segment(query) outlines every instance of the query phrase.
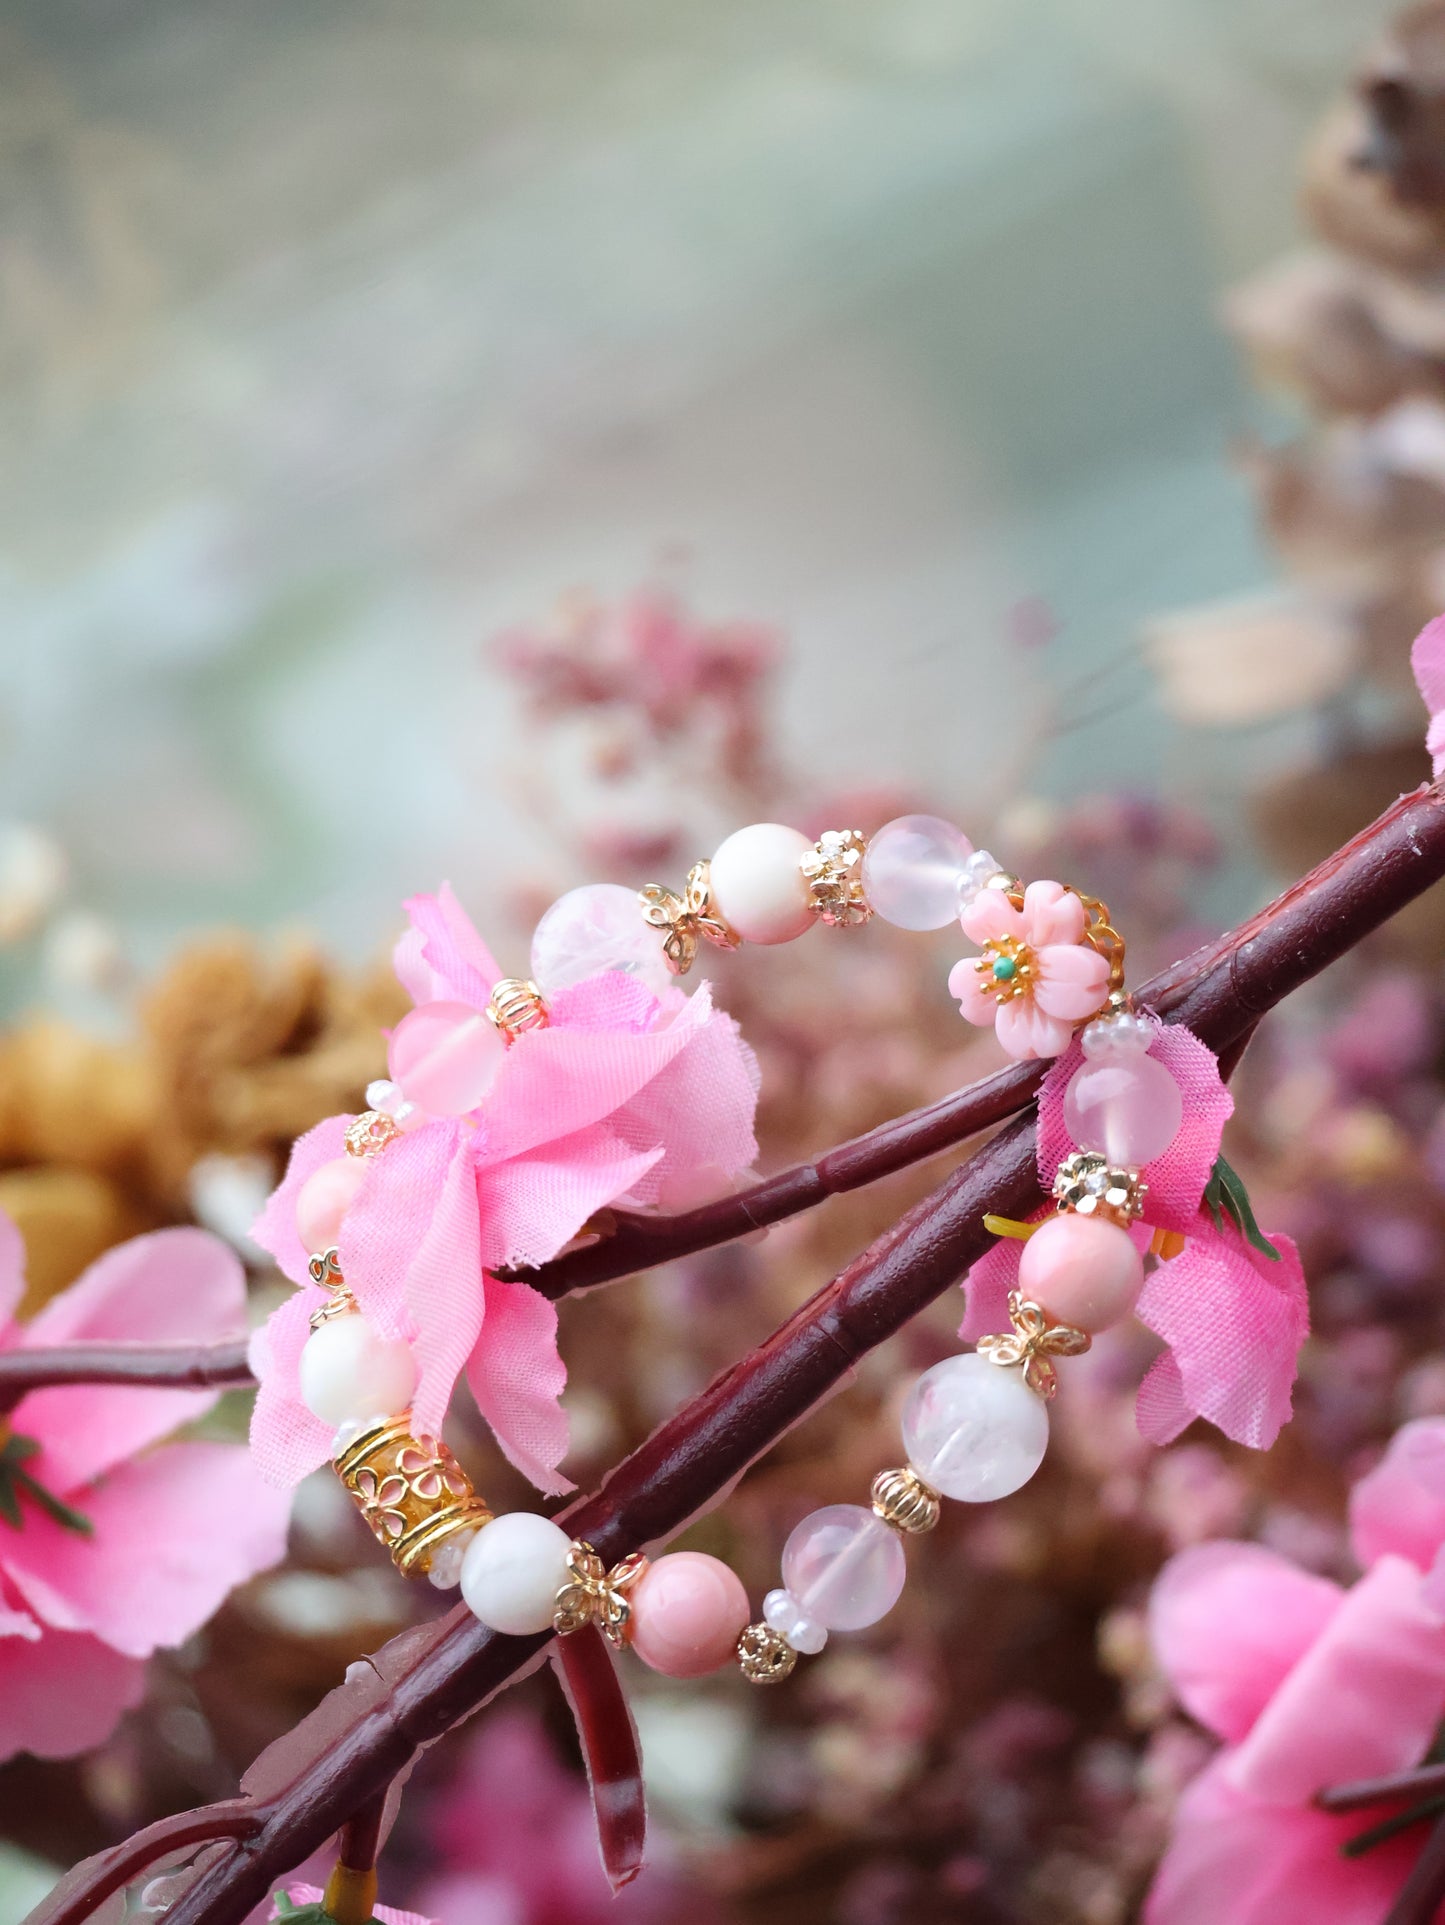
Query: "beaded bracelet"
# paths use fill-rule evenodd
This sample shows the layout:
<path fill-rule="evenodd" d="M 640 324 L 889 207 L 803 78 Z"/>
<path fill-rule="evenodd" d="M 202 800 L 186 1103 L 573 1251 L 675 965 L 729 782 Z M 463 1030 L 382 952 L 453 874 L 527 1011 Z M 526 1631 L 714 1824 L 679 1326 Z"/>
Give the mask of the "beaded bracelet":
<path fill-rule="evenodd" d="M 312 1281 L 327 1291 L 299 1360 L 300 1397 L 311 1414 L 336 1428 L 332 1459 L 342 1482 L 401 1571 L 455 1586 L 480 1621 L 503 1634 L 572 1633 L 590 1624 L 668 1676 L 698 1677 L 735 1658 L 749 1681 L 777 1682 L 836 1632 L 873 1625 L 896 1603 L 905 1579 L 904 1539 L 935 1527 L 945 1497 L 977 1504 L 1013 1494 L 1036 1472 L 1045 1453 L 1058 1360 L 1088 1351 L 1095 1335 L 1131 1314 L 1145 1278 L 1145 1255 L 1174 1256 L 1183 1237 L 1138 1227 L 1149 1188 L 1141 1173 L 1169 1152 L 1185 1121 L 1185 1098 L 1170 1067 L 1150 1053 L 1160 1026 L 1135 1007 L 1124 986 L 1125 945 L 1102 902 L 1055 882 L 1022 883 L 942 819 L 913 815 L 885 825 L 870 841 L 855 831 L 829 831 L 815 842 L 780 824 L 756 824 L 730 835 L 710 860 L 693 865 L 683 891 L 598 885 L 572 890 L 543 915 L 533 939 L 530 978 L 494 981 L 481 1008 L 424 1000 L 390 1036 L 389 1079 L 368 1088 L 369 1110 L 345 1129 L 345 1156 L 321 1164 L 299 1189 L 295 1214 Z M 444 1443 L 414 1430 L 409 1409 L 418 1374 L 410 1345 L 372 1331 L 344 1279 L 337 1238 L 369 1164 L 430 1117 L 473 1116 L 483 1108 L 501 1050 L 521 1047 L 553 1021 L 550 1000 L 609 971 L 655 986 L 690 969 L 703 942 L 724 948 L 791 941 L 815 924 L 855 928 L 876 915 L 907 930 L 940 929 L 956 919 L 982 952 L 957 964 L 948 983 L 969 1021 L 995 1024 L 1004 1049 L 1019 1059 L 1058 1056 L 1080 1041 L 1061 1099 L 1069 1146 L 1053 1169 L 1053 1212 L 1027 1225 L 987 1218 L 994 1232 L 1021 1245 L 1016 1286 L 1007 1293 L 1009 1326 L 923 1373 L 901 1414 L 905 1463 L 874 1478 L 869 1505 L 832 1504 L 805 1518 L 786 1540 L 781 1575 L 754 1623 L 740 1579 L 718 1559 L 695 1552 L 629 1556 L 608 1570 L 593 1548 L 536 1512 L 493 1517 Z"/>

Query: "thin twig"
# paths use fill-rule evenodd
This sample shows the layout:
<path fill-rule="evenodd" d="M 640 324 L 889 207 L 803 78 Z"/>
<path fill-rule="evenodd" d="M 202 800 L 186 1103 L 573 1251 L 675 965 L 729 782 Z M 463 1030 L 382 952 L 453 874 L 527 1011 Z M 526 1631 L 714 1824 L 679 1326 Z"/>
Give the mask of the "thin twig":
<path fill-rule="evenodd" d="M 255 1382 L 247 1363 L 247 1344 L 242 1340 L 207 1346 L 155 1346 L 89 1343 L 30 1349 L 19 1347 L 0 1353 L 0 1414 L 10 1410 L 29 1392 L 43 1388 L 89 1384 L 182 1388 L 222 1388 L 250 1386 Z"/>
<path fill-rule="evenodd" d="M 629 1550 L 664 1540 L 725 1494 L 742 1472 L 843 1382 L 859 1359 L 957 1281 L 990 1241 L 981 1223 L 984 1212 L 1022 1215 L 1040 1198 L 1031 1115 L 1010 1123 L 751 1354 L 724 1373 L 615 1468 L 598 1492 L 574 1503 L 562 1520 L 573 1534 L 586 1537 L 609 1564 Z M 220 1863 L 202 1869 L 169 1911 L 167 1925 L 236 1925 L 286 1870 L 298 1863 L 427 1745 L 540 1660 L 549 1638 L 504 1638 L 486 1630 L 461 1605 L 434 1626 L 403 1633 L 347 1677 L 300 1726 L 263 1752 L 244 1780 L 262 1827 Z M 1144 987 L 1145 997 L 1222 1053 L 1248 1033 L 1263 1013 L 1348 950 L 1445 873 L 1445 793 L 1433 786 L 1401 800 L 1371 827 L 1252 921 Z M 32 1925 L 71 1925 L 90 1909 L 107 1854 L 74 1868 L 32 1916 Z"/>
<path fill-rule="evenodd" d="M 1399 1894 L 1385 1918 L 1382 1925 L 1432 1925 L 1445 1894 L 1445 1819 L 1439 1819 L 1433 1827 Z"/>
<path fill-rule="evenodd" d="M 1445 1763 L 1424 1766 L 1378 1778 L 1343 1783 L 1320 1792 L 1314 1801 L 1321 1809 L 1334 1813 L 1343 1813 L 1402 1798 L 1419 1799 L 1445 1790 Z"/>

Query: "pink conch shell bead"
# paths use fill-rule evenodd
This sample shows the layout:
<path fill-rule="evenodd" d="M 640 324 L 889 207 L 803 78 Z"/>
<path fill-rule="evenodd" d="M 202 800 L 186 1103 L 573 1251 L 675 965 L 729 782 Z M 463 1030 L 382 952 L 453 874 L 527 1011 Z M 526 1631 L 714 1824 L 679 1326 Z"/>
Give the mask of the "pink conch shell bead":
<path fill-rule="evenodd" d="M 305 1181 L 297 1195 L 296 1218 L 298 1234 L 308 1254 L 319 1254 L 337 1244 L 342 1221 L 366 1173 L 365 1160 L 345 1154 L 324 1163 Z"/>
<path fill-rule="evenodd" d="M 1019 1265 L 1019 1289 L 1025 1297 L 1038 1303 L 1053 1320 L 1095 1334 L 1119 1322 L 1131 1312 L 1143 1283 L 1142 1257 L 1127 1232 L 1113 1221 L 1067 1213 L 1048 1219 L 1025 1243 Z"/>
<path fill-rule="evenodd" d="M 728 1662 L 749 1619 L 748 1596 L 739 1578 L 726 1564 L 706 1554 L 683 1551 L 653 1561 L 631 1592 L 631 1641 L 634 1652 L 653 1669 L 665 1675 L 684 1679 L 705 1675 Z"/>
<path fill-rule="evenodd" d="M 423 1004 L 404 1017 L 390 1036 L 388 1063 L 391 1079 L 401 1086 L 406 1098 L 434 1117 L 466 1114 L 481 1105 L 499 1069 L 506 1046 L 500 1034 L 486 1015 L 462 1003 L 437 1001 Z"/>

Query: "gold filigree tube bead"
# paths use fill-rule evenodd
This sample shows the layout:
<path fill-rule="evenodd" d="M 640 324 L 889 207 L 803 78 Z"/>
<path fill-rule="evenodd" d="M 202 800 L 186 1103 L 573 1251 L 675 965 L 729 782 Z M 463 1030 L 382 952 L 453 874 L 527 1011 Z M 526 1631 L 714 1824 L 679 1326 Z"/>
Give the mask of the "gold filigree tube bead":
<path fill-rule="evenodd" d="M 404 1576 L 425 1576 L 442 1547 L 463 1532 L 472 1533 L 490 1522 L 493 1516 L 444 1441 L 412 1432 L 409 1412 L 369 1424 L 335 1458 L 336 1472 L 375 1535 Z"/>

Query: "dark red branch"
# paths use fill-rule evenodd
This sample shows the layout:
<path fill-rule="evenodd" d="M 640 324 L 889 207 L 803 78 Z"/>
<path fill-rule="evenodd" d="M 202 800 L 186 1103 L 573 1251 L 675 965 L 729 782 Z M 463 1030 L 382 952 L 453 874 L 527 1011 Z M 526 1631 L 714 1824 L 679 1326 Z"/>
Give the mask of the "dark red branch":
<path fill-rule="evenodd" d="M 1030 1114 L 1013 1121 L 757 1348 L 667 1421 L 612 1472 L 598 1492 L 575 1502 L 563 1520 L 612 1563 L 628 1551 L 666 1538 L 722 1497 L 743 1472 L 844 1381 L 858 1360 L 951 1286 L 991 1241 L 981 1225 L 985 1211 L 1021 1216 L 1040 1199 Z M 538 1661 L 549 1639 L 497 1637 L 459 1607 L 435 1625 L 402 1634 L 334 1690 L 301 1726 L 264 1752 L 245 1779 L 262 1827 L 216 1865 L 203 1868 L 168 1913 L 168 1925 L 236 1925 L 284 1871 L 302 1860 L 417 1752 Z M 1257 918 L 1144 987 L 1143 997 L 1222 1053 L 1248 1035 L 1262 1014 L 1348 950 L 1445 873 L 1445 794 L 1433 786 L 1408 797 Z M 32 1916 L 33 1925 L 71 1925 L 92 1907 L 110 1856 L 106 1853 L 75 1868 Z"/>
<path fill-rule="evenodd" d="M 99 1384 L 181 1388 L 221 1388 L 253 1385 L 245 1340 L 208 1346 L 152 1346 L 116 1344 L 80 1344 L 34 1349 L 18 1348 L 0 1352 L 0 1414 L 12 1408 L 29 1391 L 56 1386 Z"/>
<path fill-rule="evenodd" d="M 1445 1894 L 1445 1819 L 1439 1819 L 1433 1827 L 1405 1883 L 1382 1925 L 1432 1925 Z"/>

